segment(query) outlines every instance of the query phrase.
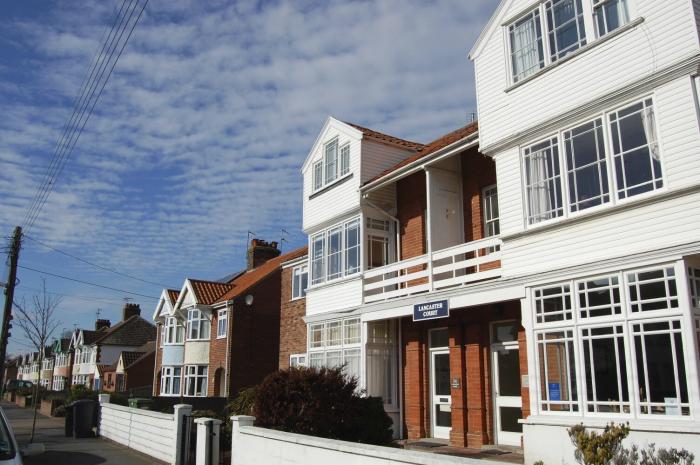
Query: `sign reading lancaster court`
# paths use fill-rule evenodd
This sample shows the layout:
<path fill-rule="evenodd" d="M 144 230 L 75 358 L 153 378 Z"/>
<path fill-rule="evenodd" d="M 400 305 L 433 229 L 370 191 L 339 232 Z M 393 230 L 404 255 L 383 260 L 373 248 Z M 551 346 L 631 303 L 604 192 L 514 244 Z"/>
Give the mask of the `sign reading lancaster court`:
<path fill-rule="evenodd" d="M 413 321 L 419 321 L 449 317 L 449 306 L 447 300 L 441 300 L 443 301 L 428 302 L 414 305 L 413 314 Z"/>

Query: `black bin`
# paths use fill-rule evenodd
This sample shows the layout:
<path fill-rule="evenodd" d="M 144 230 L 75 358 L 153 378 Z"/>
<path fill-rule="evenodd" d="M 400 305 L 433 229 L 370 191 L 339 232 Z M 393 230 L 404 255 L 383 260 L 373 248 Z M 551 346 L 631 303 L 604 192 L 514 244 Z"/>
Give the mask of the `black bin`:
<path fill-rule="evenodd" d="M 83 438 L 96 437 L 93 428 L 97 426 L 96 422 L 97 416 L 97 408 L 98 404 L 96 401 L 87 399 L 74 401 L 71 405 L 73 412 L 73 436 L 76 438 Z"/>
<path fill-rule="evenodd" d="M 73 404 L 65 405 L 65 437 L 73 437 L 74 421 L 74 411 Z"/>

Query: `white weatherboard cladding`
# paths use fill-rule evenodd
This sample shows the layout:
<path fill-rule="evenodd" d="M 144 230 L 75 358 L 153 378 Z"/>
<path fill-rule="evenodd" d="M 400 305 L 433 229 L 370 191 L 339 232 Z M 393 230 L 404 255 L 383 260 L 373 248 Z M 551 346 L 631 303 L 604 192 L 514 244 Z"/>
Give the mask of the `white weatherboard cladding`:
<path fill-rule="evenodd" d="M 558 263 L 557 249 L 563 254 L 571 254 L 572 244 L 577 244 L 576 251 L 586 253 L 585 244 L 591 244 L 591 254 L 613 257 L 622 251 L 611 248 L 617 237 L 631 232 L 646 238 L 646 247 L 657 248 L 675 244 L 697 226 L 697 208 L 693 208 L 690 199 L 673 199 L 639 209 L 627 208 L 603 218 L 593 219 L 569 228 L 561 228 L 556 231 L 535 233 L 537 226 L 531 227 L 532 232 L 520 239 L 508 239 L 509 235 L 520 233 L 525 229 L 524 211 L 525 205 L 521 174 L 521 157 L 519 148 L 515 147 L 499 153 L 496 158 L 496 166 L 498 182 L 501 232 L 505 238 L 502 263 L 505 277 L 515 275 L 525 267 L 531 268 L 540 266 L 538 260 L 531 260 L 546 250 L 548 259 Z M 672 191 L 700 184 L 700 170 L 698 116 L 694 100 L 691 77 L 685 76 L 670 82 L 645 95 L 653 95 L 656 120 L 661 153 L 665 187 L 662 191 Z M 626 250 L 633 245 L 638 246 L 637 241 L 630 241 Z M 627 205 L 633 204 L 637 199 L 631 198 Z M 528 252 L 537 254 L 527 257 Z M 689 209 L 685 213 L 678 209 Z"/>
<path fill-rule="evenodd" d="M 513 89 L 506 91 L 510 84 L 511 65 L 507 53 L 507 33 L 501 23 L 530 6 L 534 7 L 538 4 L 530 0 L 512 1 L 495 25 L 497 29 L 490 35 L 481 52 L 475 59 L 480 141 L 481 147 L 486 147 L 564 113 L 574 110 L 611 92 L 615 91 L 684 59 L 698 54 L 698 31 L 694 13 L 688 0 L 628 0 L 632 7 L 631 19 L 644 18 L 641 24 L 589 49 Z"/>
<path fill-rule="evenodd" d="M 311 289 L 307 292 L 306 301 L 306 315 L 314 315 L 355 308 L 361 305 L 362 301 L 362 279 L 355 277 L 340 282 L 322 286 L 315 289 Z"/>
<path fill-rule="evenodd" d="M 317 146 L 303 175 L 303 230 L 307 232 L 331 221 L 339 215 L 359 209 L 360 163 L 360 155 L 361 141 L 352 134 L 342 131 L 343 126 L 330 124 L 319 139 L 321 143 Z M 323 159 L 325 143 L 329 142 L 338 136 L 338 146 L 342 147 L 345 143 L 350 143 L 350 168 L 351 178 L 342 180 L 323 188 L 315 196 L 313 190 L 313 164 L 317 161 Z"/>
<path fill-rule="evenodd" d="M 102 403 L 101 407 L 99 432 L 101 436 L 168 463 L 172 463 L 174 438 L 176 433 L 174 415 L 155 412 Z"/>
<path fill-rule="evenodd" d="M 361 159 L 362 170 L 361 175 L 361 182 L 363 184 L 405 159 L 415 152 L 393 146 L 372 141 L 373 140 L 363 139 L 361 144 L 362 148 Z"/>
<path fill-rule="evenodd" d="M 184 364 L 184 345 L 164 345 L 162 349 L 162 360 L 161 365 L 166 366 L 170 366 L 174 365 L 176 366 Z"/>
<path fill-rule="evenodd" d="M 185 343 L 184 360 L 185 364 L 209 364 L 209 340 L 203 341 L 188 341 Z"/>

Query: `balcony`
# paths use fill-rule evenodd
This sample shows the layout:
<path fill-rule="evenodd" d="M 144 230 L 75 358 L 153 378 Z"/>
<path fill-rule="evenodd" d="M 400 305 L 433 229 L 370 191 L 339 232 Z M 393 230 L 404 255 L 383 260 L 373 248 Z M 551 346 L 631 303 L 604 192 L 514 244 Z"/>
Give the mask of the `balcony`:
<path fill-rule="evenodd" d="M 473 282 L 500 277 L 501 273 L 500 263 L 502 242 L 497 236 L 462 244 L 390 264 L 382 267 L 369 270 L 364 273 L 363 296 L 365 303 L 384 301 L 407 296 L 462 286 Z"/>

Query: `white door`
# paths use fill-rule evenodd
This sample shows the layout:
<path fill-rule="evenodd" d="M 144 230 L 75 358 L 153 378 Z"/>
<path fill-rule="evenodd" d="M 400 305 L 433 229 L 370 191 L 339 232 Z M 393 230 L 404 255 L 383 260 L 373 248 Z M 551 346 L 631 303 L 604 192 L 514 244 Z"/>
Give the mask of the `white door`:
<path fill-rule="evenodd" d="M 438 329 L 430 331 L 430 382 L 431 416 L 432 437 L 448 439 L 451 429 L 451 401 L 449 349 L 447 348 L 448 334 L 447 329 Z"/>
<path fill-rule="evenodd" d="M 515 323 L 495 324 L 493 342 L 491 347 L 493 364 L 493 388 L 496 441 L 499 444 L 521 446 L 522 426 L 519 421 L 522 417 L 522 405 L 519 348 L 517 338 L 518 327 Z"/>
<path fill-rule="evenodd" d="M 439 170 L 432 170 L 430 174 L 431 194 L 431 202 L 430 211 L 432 250 L 436 251 L 460 244 L 464 242 L 463 228 L 463 209 L 461 191 L 461 181 L 459 176 Z"/>

